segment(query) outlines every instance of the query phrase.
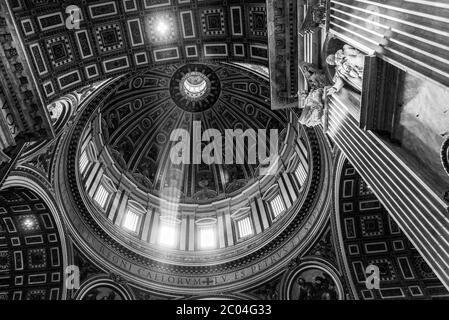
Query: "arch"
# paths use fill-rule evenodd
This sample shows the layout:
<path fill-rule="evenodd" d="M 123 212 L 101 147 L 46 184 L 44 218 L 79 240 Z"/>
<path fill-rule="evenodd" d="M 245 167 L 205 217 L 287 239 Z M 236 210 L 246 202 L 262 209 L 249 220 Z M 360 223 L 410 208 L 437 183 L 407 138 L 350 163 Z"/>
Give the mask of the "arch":
<path fill-rule="evenodd" d="M 32 269 L 34 280 L 36 284 L 23 289 L 19 286 L 17 291 L 23 291 L 27 296 L 13 297 L 12 298 L 24 299 L 38 298 L 49 299 L 67 299 L 67 289 L 65 281 L 65 271 L 71 260 L 67 240 L 61 218 L 58 213 L 58 206 L 50 192 L 35 178 L 28 174 L 23 174 L 19 175 L 13 175 L 8 178 L 0 190 L 0 197 L 7 192 L 19 193 L 24 194 L 23 211 L 18 210 L 17 216 L 10 221 L 16 220 L 15 226 L 21 217 L 28 217 L 29 221 L 24 221 L 26 227 L 31 232 L 29 236 L 20 233 L 20 227 L 25 231 L 22 226 L 17 228 L 18 234 L 14 237 L 18 239 L 12 241 L 24 241 L 19 248 L 27 248 L 22 253 L 21 258 L 28 258 L 28 262 L 35 260 L 30 264 L 26 264 L 23 270 L 16 271 L 15 278 L 23 277 L 20 273 L 28 267 Z M 28 249 L 27 245 L 35 240 L 36 242 L 32 249 Z M 58 287 L 52 286 L 52 282 L 59 283 L 61 292 L 58 292 Z M 42 288 L 46 282 L 46 288 L 53 288 L 49 292 Z M 0 206 L 8 206 L 7 200 L 3 202 Z M 30 275 L 28 275 L 28 279 L 23 281 L 30 281 Z M 11 213 L 11 208 L 6 211 Z M 2 215 L 3 220 L 6 215 Z"/>
<path fill-rule="evenodd" d="M 393 219 L 366 182 L 345 157 L 341 156 L 338 162 L 335 184 L 335 222 L 338 235 L 338 245 L 345 269 L 353 294 L 356 298 L 365 300 L 382 299 L 426 299 L 448 297 L 448 292 L 437 276 Z M 369 265 L 375 265 L 380 269 L 380 290 L 369 290 L 366 286 L 366 270 Z"/>
<path fill-rule="evenodd" d="M 91 278 L 84 282 L 76 294 L 75 299 L 78 300 L 136 300 L 134 295 L 127 285 L 118 283 L 112 279 L 102 275 Z"/>
<path fill-rule="evenodd" d="M 293 296 L 294 288 L 296 281 L 307 271 L 313 270 L 317 274 L 322 274 L 329 282 L 333 282 L 335 289 L 328 291 L 337 295 L 337 300 L 344 300 L 345 298 L 343 287 L 342 283 L 340 279 L 341 275 L 330 263 L 323 259 L 315 258 L 306 258 L 294 268 L 286 272 L 281 280 L 280 295 L 280 300 L 292 300 L 296 297 Z M 318 298 L 317 300 L 321 300 L 320 297 L 309 297 L 309 300 L 315 300 L 314 298 Z M 312 279 L 306 279 L 307 281 Z"/>
<path fill-rule="evenodd" d="M 214 286 L 213 291 L 217 292 L 236 291 L 254 284 L 263 278 L 277 276 L 286 266 L 292 257 L 307 249 L 328 216 L 330 177 L 330 155 L 324 141 L 324 136 L 318 131 L 306 129 L 304 137 L 304 146 L 310 153 L 310 178 L 304 190 L 304 197 L 293 203 L 288 214 L 284 215 L 274 223 L 268 219 L 258 226 L 257 232 L 251 240 L 253 245 L 243 242 L 235 242 L 234 231 L 229 227 L 229 233 L 223 233 L 225 223 L 229 224 L 230 213 L 242 206 L 250 206 L 266 215 L 261 196 L 281 176 L 265 176 L 250 186 L 247 191 L 229 201 L 218 200 L 213 204 L 180 203 L 181 222 L 189 232 L 197 227 L 194 218 L 217 217 L 217 224 L 221 231 L 218 235 L 228 238 L 218 238 L 219 245 L 216 249 L 196 251 L 194 241 L 181 241 L 180 250 L 163 250 L 157 245 L 159 218 L 159 214 L 155 209 L 148 213 L 138 234 L 131 234 L 120 230 L 121 214 L 114 218 L 95 213 L 87 200 L 83 189 L 77 188 L 81 185 L 77 171 L 76 157 L 71 156 L 77 151 L 86 126 L 96 115 L 95 111 L 114 93 L 123 94 L 136 75 L 129 74 L 112 82 L 96 94 L 83 111 L 75 120 L 75 124 L 61 142 L 61 151 L 56 162 L 56 170 L 64 175 L 56 183 L 56 193 L 63 206 L 63 212 L 67 217 L 67 224 L 77 244 L 90 253 L 90 257 L 129 281 L 136 281 L 148 288 L 186 294 L 211 292 L 211 287 L 198 278 L 191 281 L 184 281 L 184 275 L 196 274 L 199 267 L 205 275 L 214 272 L 231 272 L 238 269 L 248 268 L 262 260 L 281 253 L 282 259 L 269 260 L 270 265 L 263 269 L 255 271 L 254 275 L 246 274 L 239 279 L 229 277 Z M 121 182 L 120 189 L 125 186 L 123 202 L 132 194 L 134 199 L 146 198 L 153 202 L 166 204 L 165 199 L 157 199 L 157 194 L 153 195 L 143 192 L 131 184 L 128 175 L 121 175 L 116 177 L 110 176 L 114 183 Z M 115 244 L 110 248 L 114 251 L 108 256 L 95 248 L 106 242 Z M 292 134 L 289 140 L 292 146 L 296 146 L 293 135 L 297 130 L 289 130 Z M 221 68 L 222 76 L 229 78 L 228 71 Z M 167 65 L 162 69 L 173 68 L 170 74 L 176 70 L 176 66 Z M 166 275 L 155 279 L 154 272 Z M 259 78 L 252 77 L 253 82 L 258 83 Z M 147 200 L 144 205 L 154 208 Z M 210 206 L 214 206 L 215 211 L 211 214 Z M 294 150 L 289 150 L 288 159 Z M 117 211 L 123 213 L 121 205 Z M 247 202 L 250 197 L 254 203 Z M 105 169 L 116 169 L 109 166 Z M 279 170 L 286 170 L 284 166 Z"/>
<path fill-rule="evenodd" d="M 334 177 L 334 188 L 333 193 L 334 211 L 334 215 L 331 220 L 332 220 L 332 226 L 333 230 L 336 230 L 336 235 L 338 244 L 339 252 L 337 252 L 343 265 L 345 277 L 347 278 L 351 293 L 356 300 L 358 300 L 358 294 L 356 289 L 353 283 L 348 275 L 350 274 L 350 270 L 346 256 L 346 250 L 343 244 L 343 235 L 341 226 L 340 222 L 340 210 L 339 206 L 340 184 L 341 176 L 344 164 L 347 160 L 344 155 L 340 154 L 335 162 Z"/>

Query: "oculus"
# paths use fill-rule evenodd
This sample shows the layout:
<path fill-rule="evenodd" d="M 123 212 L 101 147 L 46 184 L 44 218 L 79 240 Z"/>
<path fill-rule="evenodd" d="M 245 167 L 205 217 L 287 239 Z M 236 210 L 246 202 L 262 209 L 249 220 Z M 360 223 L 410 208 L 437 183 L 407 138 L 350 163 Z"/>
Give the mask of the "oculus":
<path fill-rule="evenodd" d="M 210 89 L 210 82 L 208 78 L 203 73 L 193 71 L 185 75 L 181 81 L 180 87 L 181 85 L 180 91 L 188 98 L 192 100 L 201 100 L 207 93 Z"/>
<path fill-rule="evenodd" d="M 203 64 L 186 64 L 178 69 L 173 75 L 170 82 L 170 93 L 173 100 L 179 108 L 191 113 L 203 112 L 213 107 L 217 101 L 221 92 L 221 84 L 218 76 L 212 68 Z"/>

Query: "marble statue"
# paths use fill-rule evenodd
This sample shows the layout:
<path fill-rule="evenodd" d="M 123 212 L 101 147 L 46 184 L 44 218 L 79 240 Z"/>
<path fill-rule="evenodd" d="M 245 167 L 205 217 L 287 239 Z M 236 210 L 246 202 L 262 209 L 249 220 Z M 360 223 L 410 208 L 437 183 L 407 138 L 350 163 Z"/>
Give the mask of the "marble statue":
<path fill-rule="evenodd" d="M 325 110 L 325 101 L 327 97 L 325 93 L 326 93 L 326 89 L 322 88 L 315 88 L 317 89 L 312 89 L 309 93 L 305 93 L 301 95 L 304 100 L 302 113 L 298 121 L 303 125 L 307 127 L 311 127 L 318 126 L 323 123 L 323 118 Z"/>
<path fill-rule="evenodd" d="M 336 67 L 336 71 L 334 79 L 334 83 L 332 87 L 328 90 L 327 94 L 330 95 L 337 93 L 343 88 L 345 80 L 346 81 L 354 84 L 361 89 L 364 67 L 364 61 L 365 55 L 358 50 L 348 45 L 344 45 L 343 49 L 339 50 L 334 54 L 328 56 L 326 60 L 327 64 Z"/>
<path fill-rule="evenodd" d="M 4 164 L 2 163 L 7 163 L 11 161 L 11 158 L 4 153 L 3 150 L 0 149 L 0 165 Z"/>
<path fill-rule="evenodd" d="M 327 92 L 329 88 L 327 79 L 323 71 L 312 64 L 306 63 L 300 65 L 301 70 L 307 81 L 309 90 L 308 92 L 298 93 L 301 100 L 302 113 L 298 121 L 303 125 L 309 127 L 319 126 L 320 124 L 324 125 L 323 121 L 326 111 Z"/>
<path fill-rule="evenodd" d="M 314 64 L 310 63 L 304 63 L 300 65 L 302 72 L 306 79 L 310 88 L 324 88 L 328 83 L 327 78 L 323 71 L 323 70 L 317 68 Z"/>

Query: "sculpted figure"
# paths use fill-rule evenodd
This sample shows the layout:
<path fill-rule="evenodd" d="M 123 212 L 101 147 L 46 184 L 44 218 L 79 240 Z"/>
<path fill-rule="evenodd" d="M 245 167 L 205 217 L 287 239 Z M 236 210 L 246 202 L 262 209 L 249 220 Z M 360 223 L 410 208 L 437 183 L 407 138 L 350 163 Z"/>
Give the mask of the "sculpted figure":
<path fill-rule="evenodd" d="M 358 50 L 348 45 L 344 45 L 343 49 L 339 50 L 333 55 L 329 55 L 326 60 L 327 64 L 336 67 L 336 73 L 334 79 L 334 85 L 329 89 L 327 94 L 331 95 L 340 91 L 343 87 L 345 81 L 352 83 L 361 88 L 364 68 L 364 54 Z"/>
<path fill-rule="evenodd" d="M 299 118 L 299 122 L 303 125 L 309 127 L 313 127 L 322 124 L 322 121 L 324 113 L 325 106 L 324 102 L 326 98 L 325 89 L 323 88 L 316 88 L 318 89 L 313 89 L 308 93 L 302 94 L 302 99 L 304 99 L 304 107 L 302 111 L 301 117 Z"/>
<path fill-rule="evenodd" d="M 307 80 L 309 87 L 314 88 L 324 88 L 327 84 L 327 80 L 326 76 L 322 70 L 317 68 L 314 64 L 308 63 L 304 63 L 300 65 L 302 72 Z"/>
<path fill-rule="evenodd" d="M 309 91 L 307 92 L 299 93 L 299 98 L 302 99 L 302 103 L 303 109 L 299 121 L 303 126 L 312 127 L 322 124 L 324 125 L 323 118 L 326 112 L 326 101 L 327 97 L 326 93 L 329 87 L 327 85 L 326 77 L 323 71 L 317 68 L 312 64 L 305 63 L 300 65 L 302 73 L 303 73 L 308 83 Z"/>

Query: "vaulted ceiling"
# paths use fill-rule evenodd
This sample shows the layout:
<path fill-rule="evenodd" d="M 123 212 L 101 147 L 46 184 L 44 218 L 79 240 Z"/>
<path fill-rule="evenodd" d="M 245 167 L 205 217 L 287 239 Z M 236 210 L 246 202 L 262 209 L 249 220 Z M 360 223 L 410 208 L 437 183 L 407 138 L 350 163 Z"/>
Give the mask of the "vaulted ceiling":
<path fill-rule="evenodd" d="M 339 183 L 339 201 L 338 205 L 339 217 L 338 223 L 341 227 L 342 251 L 346 254 L 348 273 L 351 277 L 353 288 L 360 299 L 368 300 L 377 299 L 437 299 L 447 297 L 447 291 L 430 267 L 396 223 L 391 217 L 370 188 L 360 175 L 349 162 L 345 160 Z M 369 265 L 375 265 L 379 267 L 381 285 L 380 290 L 368 290 L 365 283 L 366 277 L 365 269 Z"/>
<path fill-rule="evenodd" d="M 174 188 L 180 191 L 184 198 L 192 201 L 205 200 L 232 195 L 258 177 L 257 170 L 259 163 L 250 163 L 247 158 L 244 164 L 211 164 L 174 165 L 170 158 L 170 151 L 177 142 L 170 141 L 173 130 L 184 129 L 193 137 L 193 121 L 200 121 L 202 132 L 211 129 L 219 130 L 224 138 L 226 129 L 236 130 L 259 129 L 266 129 L 268 136 L 266 140 L 268 153 L 270 129 L 277 129 L 279 133 L 286 130 L 288 121 L 286 111 L 271 111 L 269 104 L 270 91 L 267 80 L 238 67 L 227 64 L 197 64 L 175 65 L 154 67 L 124 83 L 102 110 L 102 125 L 107 145 L 116 161 L 141 187 L 152 192 L 163 192 L 165 188 Z M 189 102 L 183 92 L 182 79 L 192 72 L 200 72 L 209 78 L 208 90 L 202 100 Z M 223 138 L 222 145 L 224 158 L 226 145 Z M 248 156 L 248 143 L 246 143 L 244 155 Z M 280 136 L 279 143 L 283 143 L 284 136 Z M 100 145 L 96 148 L 100 150 L 105 147 Z"/>
<path fill-rule="evenodd" d="M 130 71 L 146 68 L 150 65 L 203 60 L 227 60 L 268 64 L 266 9 L 265 1 L 167 0 L 126 0 L 104 1 L 62 1 L 14 0 L 9 2 L 27 54 L 32 65 L 43 99 L 48 102 L 83 85 Z M 65 9 L 70 6 L 78 6 L 81 11 L 80 29 L 71 29 L 66 26 L 66 19 L 70 18 Z"/>
<path fill-rule="evenodd" d="M 9 188 L 0 192 L 0 284 L 1 289 L 0 300 L 26 300 L 50 300 L 60 299 L 64 295 L 63 284 L 64 275 L 63 264 L 64 266 L 62 243 L 54 217 L 46 202 L 34 192 L 24 188 Z"/>

